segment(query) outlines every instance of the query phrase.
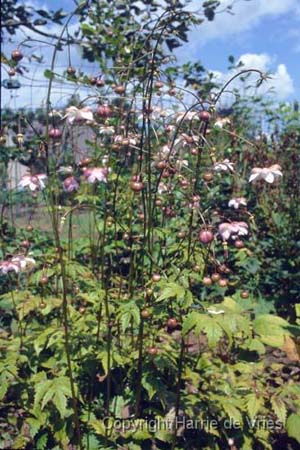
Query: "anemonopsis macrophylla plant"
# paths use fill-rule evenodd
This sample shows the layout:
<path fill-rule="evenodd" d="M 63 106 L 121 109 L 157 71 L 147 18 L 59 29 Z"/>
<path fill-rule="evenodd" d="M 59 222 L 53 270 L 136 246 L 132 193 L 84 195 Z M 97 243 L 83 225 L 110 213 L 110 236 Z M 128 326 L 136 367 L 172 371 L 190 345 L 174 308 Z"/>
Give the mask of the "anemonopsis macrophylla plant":
<path fill-rule="evenodd" d="M 240 280 L 240 267 L 253 275 L 253 246 L 256 224 L 246 200 L 248 184 L 240 174 L 241 166 L 239 154 L 227 154 L 228 141 L 221 145 L 218 139 L 227 121 L 214 133 L 214 125 L 219 120 L 214 110 L 222 91 L 205 102 L 196 97 L 193 106 L 183 106 L 181 97 L 185 89 L 170 84 L 163 70 L 158 74 L 155 60 L 160 37 L 174 15 L 170 12 L 157 21 L 149 40 L 159 31 L 159 35 L 141 70 L 134 72 L 135 59 L 114 69 L 115 86 L 109 86 L 104 95 L 88 98 L 89 106 L 69 107 L 51 129 L 50 78 L 45 146 L 46 158 L 46 174 L 27 174 L 20 182 L 21 187 L 38 194 L 39 208 L 51 219 L 45 240 L 34 229 L 20 230 L 29 241 L 37 267 L 27 280 L 18 276 L 22 266 L 30 265 L 31 256 L 24 255 L 3 260 L 0 265 L 1 272 L 10 278 L 4 299 L 13 298 L 14 310 L 11 314 L 9 327 L 16 336 L 7 350 L 11 357 L 17 347 L 24 359 L 12 359 L 12 367 L 3 376 L 8 400 L 19 398 L 14 388 L 22 392 L 21 432 L 22 444 L 45 441 L 49 447 L 74 445 L 81 449 L 93 446 L 138 448 L 142 445 L 169 446 L 173 449 L 196 443 L 211 448 L 224 448 L 228 445 L 267 445 L 271 430 L 253 432 L 250 421 L 260 413 L 284 423 L 298 407 L 297 386 L 285 386 L 275 368 L 264 359 L 269 347 L 282 347 L 286 337 L 292 341 L 287 322 L 277 316 L 258 314 L 254 293 L 248 291 Z M 81 155 L 73 142 L 72 155 L 65 155 L 61 142 L 64 138 L 63 127 L 69 127 L 73 138 L 87 126 L 93 134 L 88 155 Z M 248 176 L 277 183 L 282 174 L 278 165 L 263 169 L 247 167 Z M 191 432 L 186 425 L 176 427 L 179 417 L 201 420 L 202 425 Z M 132 421 L 128 427 L 113 425 L 118 418 L 140 420 L 139 430 Z M 151 429 L 146 425 L 149 419 L 165 422 L 171 426 Z M 83 216 L 85 224 L 84 233 L 76 232 L 75 222 Z M 14 314 L 19 319 L 18 335 L 13 329 Z M 245 149 L 252 143 L 234 136 Z M 228 419 L 236 421 L 237 427 L 225 427 Z M 216 420 L 218 426 L 212 430 L 209 425 Z M 62 132 L 51 136 L 53 128 Z M 276 378 L 279 387 L 269 380 Z"/>

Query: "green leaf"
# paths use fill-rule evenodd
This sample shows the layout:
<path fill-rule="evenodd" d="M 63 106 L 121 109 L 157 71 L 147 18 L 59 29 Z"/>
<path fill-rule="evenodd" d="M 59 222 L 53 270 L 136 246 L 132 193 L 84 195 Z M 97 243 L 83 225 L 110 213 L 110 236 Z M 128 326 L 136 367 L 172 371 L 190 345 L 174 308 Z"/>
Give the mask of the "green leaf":
<path fill-rule="evenodd" d="M 283 425 L 284 426 L 286 421 L 287 411 L 284 401 L 282 399 L 275 395 L 273 395 L 270 400 L 274 412 Z"/>
<path fill-rule="evenodd" d="M 254 351 L 258 353 L 259 354 L 264 354 L 265 352 L 265 347 L 263 343 L 260 340 L 256 339 L 251 339 L 249 343 L 248 342 L 248 347 L 247 347 L 249 351 Z"/>
<path fill-rule="evenodd" d="M 300 324 L 300 303 L 296 303 L 298 304 L 295 304 L 295 310 L 297 319 L 296 322 L 298 324 Z"/>
<path fill-rule="evenodd" d="M 241 413 L 234 405 L 229 403 L 230 402 L 224 402 L 222 405 L 225 412 L 230 419 L 233 419 L 233 422 L 237 424 L 242 425 L 243 421 Z"/>
<path fill-rule="evenodd" d="M 272 324 L 273 325 L 279 326 L 282 327 L 288 327 L 289 325 L 289 323 L 284 319 L 278 316 L 270 314 L 266 314 L 259 316 L 255 321 L 256 323 L 261 322 L 262 322 L 264 326 Z"/>
<path fill-rule="evenodd" d="M 106 350 L 102 350 L 104 351 L 99 352 L 97 356 L 101 363 L 103 368 L 104 374 L 107 375 L 108 371 L 108 354 Z"/>
<path fill-rule="evenodd" d="M 199 326 L 200 322 L 201 324 L 204 322 L 203 317 L 207 317 L 195 311 L 192 311 L 191 313 L 187 315 L 183 322 L 182 333 L 184 335 L 185 335 L 190 331 L 197 325 Z"/>
<path fill-rule="evenodd" d="M 122 329 L 124 332 L 128 329 L 131 322 L 132 321 L 135 326 L 138 326 L 140 322 L 140 311 L 137 305 L 133 300 L 122 305 L 118 313 L 118 318 L 120 321 Z"/>
<path fill-rule="evenodd" d="M 207 337 L 208 343 L 211 348 L 215 347 L 218 342 L 223 335 L 223 331 L 221 327 L 214 318 L 207 318 L 205 323 L 203 325 L 203 330 L 205 333 Z M 198 326 L 195 328 L 198 329 Z"/>
<path fill-rule="evenodd" d="M 263 398 L 261 397 L 256 397 L 258 396 L 254 393 L 250 393 L 252 394 L 249 394 L 245 397 L 246 401 L 246 407 L 249 415 L 251 419 L 254 419 L 256 416 L 260 408 L 263 404 Z"/>
<path fill-rule="evenodd" d="M 147 392 L 148 392 L 149 400 L 153 400 L 152 399 L 157 392 L 161 395 L 164 391 L 164 386 L 159 379 L 158 379 L 150 373 L 145 373 L 142 379 L 142 385 Z"/>
<path fill-rule="evenodd" d="M 94 34 L 95 32 L 94 28 L 85 23 L 83 23 L 82 25 L 81 23 L 81 28 L 83 32 L 83 34 L 88 35 L 90 36 Z"/>
<path fill-rule="evenodd" d="M 237 314 L 242 312 L 242 308 L 241 307 L 235 300 L 230 297 L 225 297 L 223 302 L 219 305 L 222 309 L 223 307 L 227 310 L 234 313 L 238 313 Z"/>
<path fill-rule="evenodd" d="M 40 404 L 45 394 L 49 389 L 52 383 L 52 380 L 44 379 L 44 380 L 40 382 L 35 385 L 35 392 L 34 405 L 36 406 Z M 46 375 L 44 372 L 44 376 L 46 377 Z"/>
<path fill-rule="evenodd" d="M 6 393 L 9 386 L 8 379 L 5 372 L 1 374 L 0 381 L 0 400 L 2 400 Z"/>
<path fill-rule="evenodd" d="M 125 433 L 125 437 L 128 438 L 132 436 L 133 439 L 139 441 L 144 441 L 152 437 L 150 433 L 147 428 L 147 421 L 142 419 L 138 419 L 135 423 L 134 428 L 133 430 L 129 430 Z"/>
<path fill-rule="evenodd" d="M 155 432 L 155 438 L 163 442 L 172 442 L 173 434 L 171 429 L 168 428 L 171 427 L 172 421 L 172 419 L 167 417 L 165 419 L 166 427 L 164 424 L 162 427 L 158 427 L 158 428 Z M 162 417 L 157 417 L 158 421 L 158 423 L 160 423 L 159 421 L 161 421 L 161 423 L 165 423 L 164 422 Z"/>
<path fill-rule="evenodd" d="M 287 330 L 283 328 L 289 325 L 287 321 L 277 316 L 269 314 L 265 314 L 258 317 L 254 320 L 253 325 L 254 332 L 260 336 L 261 341 L 265 344 L 275 347 L 279 347 L 283 346 L 284 342 L 284 336 L 290 334 Z"/>
<path fill-rule="evenodd" d="M 47 434 L 43 434 L 37 441 L 36 445 L 36 449 L 39 450 L 46 450 L 47 448 L 48 436 Z"/>
<path fill-rule="evenodd" d="M 235 264 L 239 267 L 240 267 L 244 268 L 246 271 L 254 275 L 255 274 L 257 273 L 260 268 L 261 264 L 261 263 L 257 258 L 253 257 L 249 257 L 243 261 L 240 261 Z"/>
<path fill-rule="evenodd" d="M 44 77 L 50 80 L 53 79 L 55 75 L 54 76 L 54 72 L 48 69 L 47 68 L 44 72 Z"/>
<path fill-rule="evenodd" d="M 54 386 L 53 388 L 53 383 L 54 382 L 50 381 L 48 390 L 45 393 L 42 400 L 41 405 L 41 409 L 43 410 L 47 403 L 54 397 L 55 391 Z"/>
<path fill-rule="evenodd" d="M 43 424 L 43 423 L 41 420 L 31 417 L 27 419 L 27 423 L 29 424 L 30 430 L 30 435 L 33 439 L 37 433 Z"/>
<path fill-rule="evenodd" d="M 185 292 L 185 288 L 178 284 L 173 282 L 171 282 L 166 285 L 162 291 L 161 295 L 157 298 L 157 301 L 159 301 L 174 297 L 180 299 L 184 298 Z"/>
<path fill-rule="evenodd" d="M 22 449 L 26 448 L 27 443 L 28 445 L 29 438 L 22 436 L 18 436 L 14 442 L 13 446 L 11 448 L 14 450 Z"/>
<path fill-rule="evenodd" d="M 63 393 L 59 391 L 56 391 L 55 396 L 54 394 L 53 401 L 55 406 L 58 410 L 61 416 L 61 418 L 63 418 L 67 416 L 67 399 Z"/>
<path fill-rule="evenodd" d="M 288 435 L 288 436 L 294 438 L 300 445 L 300 415 L 293 413 L 289 415 L 289 416 L 286 423 L 286 428 Z"/>
<path fill-rule="evenodd" d="M 89 424 L 98 435 L 105 436 L 107 430 L 113 430 L 114 428 L 114 419 L 112 418 L 108 418 L 105 420 L 105 425 L 103 420 L 98 420 L 90 421 L 90 424 Z"/>

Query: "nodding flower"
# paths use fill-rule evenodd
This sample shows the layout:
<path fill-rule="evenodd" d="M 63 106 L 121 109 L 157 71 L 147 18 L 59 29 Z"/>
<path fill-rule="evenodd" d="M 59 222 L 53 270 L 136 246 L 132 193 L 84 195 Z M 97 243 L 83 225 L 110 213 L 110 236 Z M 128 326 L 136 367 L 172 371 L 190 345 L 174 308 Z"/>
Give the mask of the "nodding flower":
<path fill-rule="evenodd" d="M 93 113 L 89 107 L 84 107 L 80 109 L 74 106 L 70 106 L 70 107 L 66 109 L 66 113 L 63 119 L 67 119 L 67 122 L 72 125 L 75 122 L 83 122 L 81 121 L 89 122 L 93 122 L 94 120 Z"/>
<path fill-rule="evenodd" d="M 67 177 L 63 182 L 63 190 L 66 192 L 71 192 L 75 191 L 79 189 L 79 184 L 75 177 L 71 176 L 69 177 Z"/>
<path fill-rule="evenodd" d="M 213 168 L 215 172 L 234 172 L 234 164 L 227 159 L 226 159 L 222 162 L 217 162 L 215 163 Z"/>
<path fill-rule="evenodd" d="M 236 197 L 229 200 L 228 205 L 230 207 L 234 207 L 232 208 L 237 209 L 241 206 L 247 206 L 247 202 L 245 198 L 243 197 Z"/>
<path fill-rule="evenodd" d="M 7 260 L 3 261 L 0 262 L 0 273 L 4 274 L 8 274 L 10 272 L 14 272 L 17 274 L 21 272 L 22 272 L 33 269 L 36 264 L 35 260 L 32 258 L 27 256 L 21 255 L 17 255 Z"/>
<path fill-rule="evenodd" d="M 272 183 L 283 175 L 281 170 L 281 166 L 277 164 L 275 164 L 268 167 L 262 168 L 256 167 L 251 170 L 249 181 L 250 182 L 261 180 L 263 180 L 267 182 L 268 183 Z"/>
<path fill-rule="evenodd" d="M 45 183 L 47 180 L 47 175 L 45 174 L 38 174 L 32 175 L 27 174 L 23 175 L 20 181 L 17 186 L 19 190 L 22 190 L 26 188 L 29 188 L 29 190 L 34 191 L 42 190 L 46 187 Z"/>
<path fill-rule="evenodd" d="M 236 237 L 248 235 L 248 224 L 245 222 L 239 222 L 236 221 L 232 222 L 224 222 L 219 225 L 218 230 L 219 234 L 224 242 L 231 238 L 234 240 L 238 238 Z"/>
<path fill-rule="evenodd" d="M 90 183 L 102 182 L 106 183 L 107 181 L 107 177 L 109 170 L 107 167 L 98 168 L 94 167 L 96 168 L 88 168 L 84 170 L 84 176 L 87 182 Z"/>

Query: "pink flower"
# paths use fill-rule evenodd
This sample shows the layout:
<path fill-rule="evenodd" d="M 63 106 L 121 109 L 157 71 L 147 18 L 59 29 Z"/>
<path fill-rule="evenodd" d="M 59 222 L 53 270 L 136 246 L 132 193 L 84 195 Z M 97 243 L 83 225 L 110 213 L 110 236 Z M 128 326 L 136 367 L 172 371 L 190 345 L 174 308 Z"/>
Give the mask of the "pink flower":
<path fill-rule="evenodd" d="M 237 198 L 233 198 L 228 202 L 228 206 L 230 207 L 234 207 L 232 208 L 237 209 L 242 205 L 242 206 L 246 206 L 247 204 L 247 202 L 245 198 L 243 197 L 235 197 Z"/>
<path fill-rule="evenodd" d="M 224 242 L 231 238 L 234 240 L 239 236 L 244 236 L 248 234 L 248 224 L 245 222 L 239 222 L 235 221 L 237 222 L 225 222 L 220 224 L 218 228 L 219 233 Z"/>
<path fill-rule="evenodd" d="M 69 177 L 67 177 L 63 182 L 63 190 L 66 192 L 71 192 L 75 191 L 79 189 L 79 184 L 75 178 L 76 177 L 71 176 Z"/>
<path fill-rule="evenodd" d="M 18 274 L 18 273 L 33 269 L 36 264 L 35 260 L 32 258 L 27 256 L 21 255 L 17 255 L 6 261 L 1 261 L 0 264 L 0 272 L 2 272 L 2 274 L 6 274 L 13 271 Z"/>
<path fill-rule="evenodd" d="M 67 122 L 72 125 L 74 122 L 78 122 L 85 121 L 91 122 L 94 120 L 92 111 L 91 111 L 89 107 L 84 107 L 80 109 L 74 106 L 70 106 L 70 107 L 66 109 L 66 113 L 63 119 L 67 119 Z"/>
<path fill-rule="evenodd" d="M 273 183 L 274 181 L 282 176 L 281 168 L 279 164 L 274 164 L 267 168 L 260 168 L 256 167 L 251 170 L 251 174 L 249 180 L 249 182 L 261 180 L 264 180 L 269 183 Z"/>
<path fill-rule="evenodd" d="M 96 183 L 97 181 L 106 183 L 107 182 L 107 178 L 108 172 L 109 171 L 107 167 L 102 167 L 104 168 L 88 168 L 84 170 L 84 175 L 87 182 L 92 183 Z"/>
<path fill-rule="evenodd" d="M 28 175 L 23 175 L 19 183 L 18 184 L 18 190 L 22 190 L 28 187 L 31 191 L 42 190 L 46 187 L 45 183 L 47 179 L 47 175 L 46 174 L 42 174 L 30 175 L 26 174 Z"/>
<path fill-rule="evenodd" d="M 5 274 L 6 274 L 13 271 L 16 273 L 19 273 L 21 269 L 20 263 L 18 261 L 14 261 L 11 259 L 12 260 L 2 261 L 0 263 L 0 273 Z"/>

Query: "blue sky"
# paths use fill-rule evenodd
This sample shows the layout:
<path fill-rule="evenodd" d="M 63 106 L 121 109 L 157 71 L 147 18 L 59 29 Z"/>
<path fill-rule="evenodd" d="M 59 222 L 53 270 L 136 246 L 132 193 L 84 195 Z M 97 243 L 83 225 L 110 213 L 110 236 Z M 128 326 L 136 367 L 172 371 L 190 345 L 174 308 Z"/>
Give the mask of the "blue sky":
<path fill-rule="evenodd" d="M 300 0 L 235 0 L 233 7 L 234 16 L 227 13 L 218 14 L 213 22 L 206 22 L 190 33 L 189 43 L 177 51 L 178 61 L 183 62 L 189 60 L 201 60 L 205 67 L 214 72 L 220 81 L 226 81 L 233 73 L 228 72 L 228 56 L 232 55 L 238 60 L 242 60 L 246 67 L 256 68 L 273 73 L 273 78 L 268 82 L 268 86 L 262 88 L 262 92 L 266 92 L 268 88 L 274 88 L 274 99 L 281 101 L 300 100 Z M 2 106 L 8 104 L 12 107 L 17 106 L 39 106 L 43 100 L 45 82 L 40 80 L 50 58 L 50 51 L 37 46 L 37 52 L 43 53 L 45 57 L 45 68 L 29 65 L 28 79 L 20 80 L 25 86 L 15 93 L 11 99 L 9 91 L 4 90 L 3 95 Z M 41 0 L 30 0 L 36 5 L 53 9 L 64 8 L 67 12 L 74 8 L 75 3 L 69 0 Z M 77 65 L 89 72 L 97 71 L 96 66 L 87 67 L 87 62 L 81 61 L 79 53 L 75 48 L 72 53 L 72 64 Z M 71 89 L 58 87 L 53 99 L 54 102 L 62 96 L 67 96 Z M 190 9 L 195 10 L 203 3 L 198 0 L 191 0 Z M 57 65 L 65 67 L 66 55 L 61 55 Z M 221 0 L 222 8 L 234 2 L 232 0 Z M 4 51 L 10 52 L 12 45 L 4 47 Z M 16 36 L 16 45 L 23 36 Z M 30 88 L 31 83 L 34 87 Z"/>

